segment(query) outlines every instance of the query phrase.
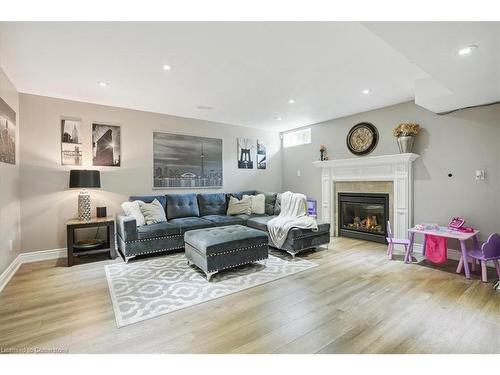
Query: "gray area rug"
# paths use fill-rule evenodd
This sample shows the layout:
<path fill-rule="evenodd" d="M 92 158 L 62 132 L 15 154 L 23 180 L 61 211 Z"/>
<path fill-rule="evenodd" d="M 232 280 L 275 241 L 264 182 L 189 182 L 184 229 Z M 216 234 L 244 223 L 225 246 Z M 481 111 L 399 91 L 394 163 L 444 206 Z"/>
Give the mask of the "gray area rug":
<path fill-rule="evenodd" d="M 194 266 L 188 266 L 183 253 L 177 253 L 126 264 L 122 263 L 105 266 L 105 270 L 116 319 L 117 325 L 121 327 L 221 297 L 288 276 L 318 266 L 314 263 L 300 258 L 294 260 L 281 258 L 271 255 L 265 264 L 261 262 L 251 264 L 224 271 L 213 276 L 211 282 L 207 282 L 203 273 Z"/>

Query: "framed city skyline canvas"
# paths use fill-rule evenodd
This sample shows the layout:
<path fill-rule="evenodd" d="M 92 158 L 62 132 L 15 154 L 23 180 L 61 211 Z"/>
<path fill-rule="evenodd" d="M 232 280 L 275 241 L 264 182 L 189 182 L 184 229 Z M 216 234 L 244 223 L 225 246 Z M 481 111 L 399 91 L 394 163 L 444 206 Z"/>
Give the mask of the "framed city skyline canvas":
<path fill-rule="evenodd" d="M 96 123 L 92 123 L 92 153 L 93 166 L 101 166 L 120 167 L 121 163 L 121 128 L 117 125 L 108 125 Z"/>
<path fill-rule="evenodd" d="M 160 132 L 153 132 L 153 189 L 205 188 L 221 188 L 223 185 L 223 170 L 222 139 Z"/>
<path fill-rule="evenodd" d="M 16 164 L 16 114 L 14 110 L 0 97 L 0 162 L 11 164 Z"/>
<path fill-rule="evenodd" d="M 81 127 L 81 120 L 71 119 L 61 119 L 61 165 L 82 166 L 82 150 Z"/>

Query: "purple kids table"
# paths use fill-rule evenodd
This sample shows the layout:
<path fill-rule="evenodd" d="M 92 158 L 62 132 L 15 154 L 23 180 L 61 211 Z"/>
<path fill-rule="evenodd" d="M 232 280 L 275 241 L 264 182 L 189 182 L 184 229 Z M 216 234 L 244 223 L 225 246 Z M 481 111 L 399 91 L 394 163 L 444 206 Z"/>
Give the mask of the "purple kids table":
<path fill-rule="evenodd" d="M 408 229 L 410 243 L 407 249 L 404 259 L 405 263 L 411 262 L 411 255 L 413 251 L 413 247 L 415 234 L 430 235 L 438 236 L 447 238 L 451 239 L 455 239 L 459 241 L 461 246 L 461 251 L 463 259 L 467 260 L 467 252 L 466 241 L 470 239 L 474 240 L 474 248 L 479 248 L 479 243 L 477 235 L 480 233 L 476 229 L 474 232 L 468 233 L 452 230 L 447 227 L 439 227 L 439 229 L 429 230 L 419 230 L 415 228 Z M 464 267 L 465 277 L 470 280 L 470 272 L 468 262 L 464 260 Z M 425 240 L 423 245 L 422 253 L 425 257 Z"/>

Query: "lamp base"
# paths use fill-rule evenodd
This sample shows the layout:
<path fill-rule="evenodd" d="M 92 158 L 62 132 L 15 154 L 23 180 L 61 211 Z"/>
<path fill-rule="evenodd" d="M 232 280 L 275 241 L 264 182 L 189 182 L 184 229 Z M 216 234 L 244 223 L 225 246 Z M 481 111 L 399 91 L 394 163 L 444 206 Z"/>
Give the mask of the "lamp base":
<path fill-rule="evenodd" d="M 84 221 L 90 221 L 91 219 L 91 208 L 90 195 L 87 191 L 83 190 L 79 193 L 78 200 L 78 210 L 79 220 Z"/>

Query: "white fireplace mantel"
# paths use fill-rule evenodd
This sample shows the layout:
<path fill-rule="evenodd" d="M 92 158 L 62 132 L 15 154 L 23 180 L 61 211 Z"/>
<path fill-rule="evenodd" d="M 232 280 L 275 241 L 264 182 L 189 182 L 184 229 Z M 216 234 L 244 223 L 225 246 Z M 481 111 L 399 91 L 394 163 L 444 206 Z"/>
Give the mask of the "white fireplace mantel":
<path fill-rule="evenodd" d="M 407 230 L 411 227 L 413 218 L 413 162 L 420 155 L 412 153 L 342 159 L 312 162 L 314 166 L 322 169 L 321 183 L 322 189 L 322 198 L 321 203 L 323 220 L 331 223 L 332 228 L 335 228 L 333 211 L 336 200 L 333 196 L 335 181 L 393 181 L 394 191 L 394 223 L 392 223 L 394 235 L 400 238 L 406 238 Z"/>

